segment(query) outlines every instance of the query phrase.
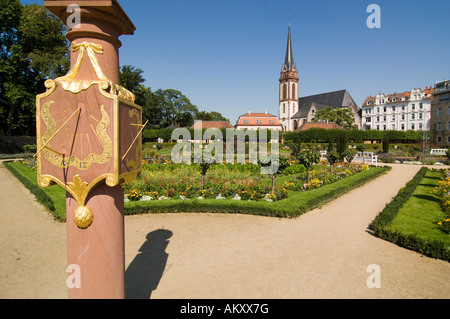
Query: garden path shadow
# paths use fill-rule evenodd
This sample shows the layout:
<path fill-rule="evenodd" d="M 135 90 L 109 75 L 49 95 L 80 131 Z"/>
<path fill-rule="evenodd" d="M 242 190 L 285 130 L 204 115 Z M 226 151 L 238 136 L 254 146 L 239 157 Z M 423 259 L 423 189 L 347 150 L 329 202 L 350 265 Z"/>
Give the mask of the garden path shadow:
<path fill-rule="evenodd" d="M 139 252 L 130 264 L 126 270 L 125 277 L 125 294 L 127 299 L 149 299 L 151 295 L 152 291 L 156 289 L 163 274 L 166 267 L 168 256 L 165 250 L 169 243 L 169 238 L 173 235 L 172 231 L 165 229 L 158 229 L 147 234 L 146 240 L 139 250 Z"/>

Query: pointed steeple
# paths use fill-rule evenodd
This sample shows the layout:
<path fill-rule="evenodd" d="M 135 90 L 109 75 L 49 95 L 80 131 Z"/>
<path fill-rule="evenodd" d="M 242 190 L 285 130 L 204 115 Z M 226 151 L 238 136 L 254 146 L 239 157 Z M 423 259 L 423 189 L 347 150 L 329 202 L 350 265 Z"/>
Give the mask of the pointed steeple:
<path fill-rule="evenodd" d="M 295 65 L 292 51 L 291 32 L 291 27 L 289 23 L 288 39 L 287 42 L 287 47 L 285 61 L 283 68 L 283 71 L 296 71 L 296 65 Z"/>

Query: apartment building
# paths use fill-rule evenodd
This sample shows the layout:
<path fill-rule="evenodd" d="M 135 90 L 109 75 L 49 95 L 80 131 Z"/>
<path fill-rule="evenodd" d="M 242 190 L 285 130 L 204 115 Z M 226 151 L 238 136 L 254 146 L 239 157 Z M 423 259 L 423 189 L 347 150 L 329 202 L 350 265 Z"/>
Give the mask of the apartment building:
<path fill-rule="evenodd" d="M 424 130 L 430 130 L 431 110 L 431 97 L 434 90 L 431 86 L 424 89 L 420 88 L 416 88 L 410 91 L 399 93 L 388 94 L 384 93 L 380 93 L 375 96 L 368 96 L 361 106 L 362 112 L 361 116 L 362 120 L 362 130 L 403 130 L 401 131 L 413 130 L 417 131 Z"/>
<path fill-rule="evenodd" d="M 436 83 L 434 92 L 431 99 L 431 129 L 433 133 L 434 137 L 434 142 L 438 144 L 450 145 L 450 81 L 445 80 L 441 82 Z"/>

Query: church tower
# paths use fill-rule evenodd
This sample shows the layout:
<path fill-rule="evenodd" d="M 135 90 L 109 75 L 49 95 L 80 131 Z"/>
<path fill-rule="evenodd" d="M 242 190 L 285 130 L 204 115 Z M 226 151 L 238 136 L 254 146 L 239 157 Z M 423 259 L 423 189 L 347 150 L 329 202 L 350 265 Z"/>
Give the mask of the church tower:
<path fill-rule="evenodd" d="M 294 120 L 292 120 L 292 116 L 298 112 L 299 88 L 299 80 L 296 63 L 295 64 L 292 52 L 291 33 L 291 28 L 289 23 L 289 28 L 285 61 L 281 71 L 279 82 L 279 120 L 283 128 L 283 131 L 293 131 L 297 128 L 294 125 Z"/>

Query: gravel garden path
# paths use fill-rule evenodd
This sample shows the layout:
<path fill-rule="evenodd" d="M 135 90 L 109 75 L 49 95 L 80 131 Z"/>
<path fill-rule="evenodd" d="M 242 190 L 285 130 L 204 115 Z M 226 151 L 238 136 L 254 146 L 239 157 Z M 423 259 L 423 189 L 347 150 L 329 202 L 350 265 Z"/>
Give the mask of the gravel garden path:
<path fill-rule="evenodd" d="M 128 298 L 231 298 L 235 299 L 262 298 L 288 299 L 313 298 L 450 298 L 450 263 L 426 257 L 375 237 L 366 229 L 372 220 L 397 193 L 419 170 L 419 165 L 394 165 L 390 172 L 326 205 L 295 219 L 284 219 L 232 214 L 166 214 L 126 216 L 126 293 Z M 67 289 L 65 224 L 56 222 L 34 201 L 34 197 L 0 164 L 0 204 L 2 208 L 0 215 L 0 298 L 67 298 Z M 369 288 L 366 282 L 373 283 L 373 275 L 378 275 L 380 288 Z M 376 265 L 377 272 L 372 273 L 372 265 Z"/>

